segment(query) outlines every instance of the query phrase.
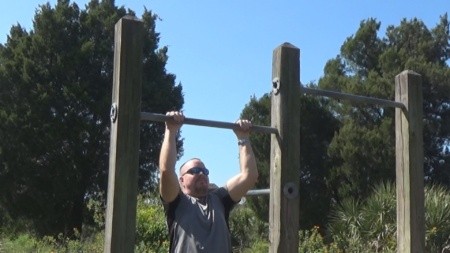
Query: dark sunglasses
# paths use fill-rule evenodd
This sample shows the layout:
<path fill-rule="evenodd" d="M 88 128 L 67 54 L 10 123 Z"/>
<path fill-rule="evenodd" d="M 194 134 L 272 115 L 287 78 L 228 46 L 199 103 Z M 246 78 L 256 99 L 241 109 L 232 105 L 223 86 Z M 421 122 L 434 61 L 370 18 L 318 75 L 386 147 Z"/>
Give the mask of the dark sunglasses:
<path fill-rule="evenodd" d="M 201 173 L 207 176 L 209 175 L 209 170 L 205 168 L 198 167 L 194 167 L 186 171 L 183 175 L 188 174 L 194 175 L 194 174 L 196 175 Z"/>

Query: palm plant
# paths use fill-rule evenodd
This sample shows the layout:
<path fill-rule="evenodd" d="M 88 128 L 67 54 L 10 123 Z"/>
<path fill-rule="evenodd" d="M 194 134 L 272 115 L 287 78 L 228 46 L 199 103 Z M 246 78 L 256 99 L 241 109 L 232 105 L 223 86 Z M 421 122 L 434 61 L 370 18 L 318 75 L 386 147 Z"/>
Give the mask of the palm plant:
<path fill-rule="evenodd" d="M 363 217 L 361 214 L 361 203 L 358 201 L 351 198 L 349 199 L 345 199 L 340 205 L 336 207 L 335 211 L 332 213 L 330 225 L 328 230 L 333 239 L 340 249 L 352 249 L 356 251 L 362 249 L 362 237 L 361 228 L 364 221 Z"/>
<path fill-rule="evenodd" d="M 362 227 L 364 236 L 362 237 L 366 238 L 366 242 L 370 244 L 371 248 L 376 252 L 384 251 L 382 252 L 395 251 L 396 243 L 395 237 L 396 231 L 396 209 L 395 188 L 393 184 L 387 183 L 380 183 L 373 189 L 373 193 L 367 198 L 362 208 L 363 223 L 364 227 Z"/>
<path fill-rule="evenodd" d="M 431 252 L 441 252 L 441 250 L 445 248 L 450 250 L 450 191 L 439 185 L 434 185 L 425 189 L 425 210 L 426 244 L 426 248 Z"/>
<path fill-rule="evenodd" d="M 350 252 L 361 252 L 361 250 L 372 252 L 396 252 L 396 201 L 395 184 L 387 182 L 375 186 L 371 195 L 363 201 L 352 199 L 347 199 L 339 205 L 335 207 L 328 230 L 330 236 L 340 248 Z M 437 185 L 425 186 L 425 206 L 426 252 L 440 252 L 444 249 L 450 249 L 450 191 L 442 186 Z"/>

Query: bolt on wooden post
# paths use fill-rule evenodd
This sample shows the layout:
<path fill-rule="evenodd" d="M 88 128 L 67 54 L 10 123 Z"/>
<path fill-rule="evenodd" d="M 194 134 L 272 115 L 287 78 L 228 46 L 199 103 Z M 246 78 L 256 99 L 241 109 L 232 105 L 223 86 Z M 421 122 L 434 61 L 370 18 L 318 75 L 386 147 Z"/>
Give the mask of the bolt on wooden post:
<path fill-rule="evenodd" d="M 123 253 L 134 252 L 136 221 L 137 192 L 139 157 L 140 119 L 140 110 L 142 86 L 142 60 L 143 38 L 143 23 L 133 17 L 125 16 L 116 23 L 115 28 L 114 68 L 112 97 L 111 118 L 110 156 L 105 233 L 104 253 L 112 252 Z"/>
<path fill-rule="evenodd" d="M 285 43 L 275 49 L 273 53 L 273 63 L 272 67 L 273 87 L 271 97 L 271 126 L 278 129 L 279 135 L 271 135 L 270 188 L 270 211 L 269 215 L 270 229 L 270 252 L 285 253 L 298 252 L 299 239 L 298 235 L 299 221 L 299 201 L 300 143 L 300 101 L 300 64 L 299 60 L 300 54 L 300 50 L 289 43 Z"/>

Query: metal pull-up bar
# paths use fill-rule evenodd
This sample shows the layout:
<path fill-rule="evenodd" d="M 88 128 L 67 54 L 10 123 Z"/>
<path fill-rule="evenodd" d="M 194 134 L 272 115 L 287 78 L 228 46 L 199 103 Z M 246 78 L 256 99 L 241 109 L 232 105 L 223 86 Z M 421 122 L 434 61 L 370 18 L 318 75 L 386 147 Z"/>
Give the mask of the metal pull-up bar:
<path fill-rule="evenodd" d="M 270 194 L 270 188 L 268 189 L 257 189 L 249 190 L 246 194 L 246 196 L 253 196 L 266 195 Z"/>
<path fill-rule="evenodd" d="M 304 87 L 300 84 L 301 91 L 302 93 L 307 94 L 321 96 L 329 97 L 337 99 L 343 99 L 361 103 L 367 103 L 379 105 L 403 109 L 406 109 L 405 105 L 402 103 L 389 100 L 370 97 L 356 95 L 343 93 L 332 91 L 327 90 L 315 89 Z"/>
<path fill-rule="evenodd" d="M 191 118 L 184 118 L 184 124 L 212 127 L 219 128 L 231 129 L 235 129 L 239 126 L 235 123 L 216 121 L 199 119 Z M 160 122 L 164 122 L 172 118 L 169 116 L 162 114 L 146 112 L 141 112 L 141 120 L 153 121 Z M 262 133 L 278 134 L 278 130 L 272 127 L 264 126 L 253 125 L 251 129 L 252 131 Z"/>

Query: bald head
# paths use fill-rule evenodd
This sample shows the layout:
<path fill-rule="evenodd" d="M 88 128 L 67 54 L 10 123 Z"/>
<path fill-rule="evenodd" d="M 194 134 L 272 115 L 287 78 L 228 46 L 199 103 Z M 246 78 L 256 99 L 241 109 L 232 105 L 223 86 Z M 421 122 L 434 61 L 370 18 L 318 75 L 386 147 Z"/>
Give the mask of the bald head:
<path fill-rule="evenodd" d="M 209 178 L 207 174 L 201 173 L 186 173 L 191 169 L 196 167 L 201 168 L 205 168 L 204 163 L 200 159 L 196 158 L 192 158 L 187 161 L 183 164 L 182 164 L 180 168 L 180 172 L 179 181 L 181 189 L 184 193 L 194 197 L 201 197 L 205 196 L 208 192 L 209 182 Z"/>

